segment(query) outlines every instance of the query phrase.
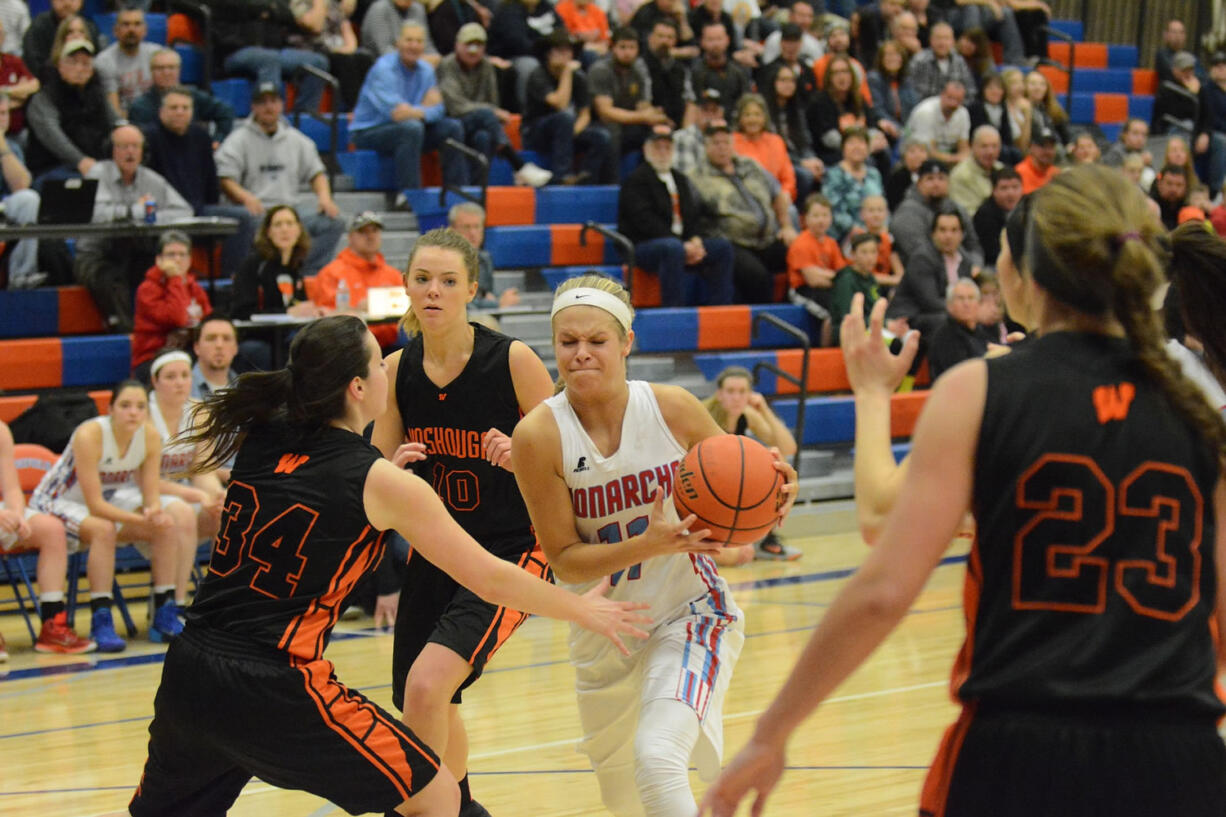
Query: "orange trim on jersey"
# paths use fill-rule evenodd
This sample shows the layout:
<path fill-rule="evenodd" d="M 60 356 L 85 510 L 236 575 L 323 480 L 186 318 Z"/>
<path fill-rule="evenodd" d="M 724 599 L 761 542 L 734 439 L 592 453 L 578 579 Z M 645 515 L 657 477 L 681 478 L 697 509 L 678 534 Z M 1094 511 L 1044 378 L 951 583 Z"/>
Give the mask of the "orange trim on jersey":
<path fill-rule="evenodd" d="M 969 676 L 972 667 L 975 631 L 979 604 L 983 582 L 983 574 L 978 533 L 976 532 L 969 552 L 963 591 L 963 604 L 966 634 L 964 643 L 956 658 L 951 677 L 950 695 L 957 701 L 960 688 Z"/>
<path fill-rule="evenodd" d="M 295 666 L 302 674 L 308 696 L 315 702 L 323 723 L 349 744 L 387 778 L 406 802 L 416 793 L 412 786 L 412 766 L 402 747 L 402 741 L 412 746 L 427 763 L 437 769 L 439 765 L 408 728 L 384 715 L 375 705 L 359 693 L 353 692 L 333 677 L 333 665 L 327 661 L 318 660 L 305 663 L 294 661 Z"/>
<path fill-rule="evenodd" d="M 466 661 L 472 665 L 493 633 L 494 643 L 486 656 L 486 663 L 493 656 L 527 618 L 528 614 L 506 607 L 499 607 L 485 634 Z M 517 566 L 534 576 L 544 579 L 549 569 L 546 561 L 542 558 L 538 558 L 540 553 L 539 548 L 521 556 Z"/>
<path fill-rule="evenodd" d="M 964 706 L 958 718 L 946 731 L 926 777 L 922 791 L 919 812 L 922 817 L 944 817 L 953 775 L 959 754 L 974 716 L 974 704 Z"/>
<path fill-rule="evenodd" d="M 374 546 L 366 548 L 366 553 L 355 556 L 355 550 L 363 548 L 373 529 L 368 524 L 349 546 L 325 593 L 311 602 L 307 609 L 290 621 L 278 643 L 278 648 L 305 660 L 315 660 L 323 654 L 323 634 L 336 623 L 341 612 L 340 605 L 360 578 L 377 564 L 383 552 L 382 533 L 378 533 Z"/>

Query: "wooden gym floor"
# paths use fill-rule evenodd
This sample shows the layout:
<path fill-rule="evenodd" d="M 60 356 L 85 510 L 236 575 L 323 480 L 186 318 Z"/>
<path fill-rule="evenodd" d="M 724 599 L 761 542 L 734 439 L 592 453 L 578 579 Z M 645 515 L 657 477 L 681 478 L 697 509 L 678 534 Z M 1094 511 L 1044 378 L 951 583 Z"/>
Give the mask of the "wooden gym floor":
<path fill-rule="evenodd" d="M 898 630 L 796 735 L 788 756 L 789 769 L 766 808 L 769 815 L 915 815 L 920 785 L 941 734 L 957 713 L 948 696 L 948 674 L 964 632 L 959 608 L 967 542 L 957 541 Z M 47 817 L 124 812 L 145 760 L 146 737 L 164 649 L 137 637 L 120 656 L 47 656 L 34 653 L 19 615 L 0 616 L 12 658 L 0 667 L 0 814 Z M 471 738 L 471 790 L 495 817 L 566 817 L 604 814 L 594 776 L 575 746 L 580 735 L 565 644 L 566 624 L 532 618 L 494 659 L 481 683 L 466 692 L 464 710 Z M 814 623 L 867 551 L 855 528 L 850 502 L 797 509 L 783 530 L 789 542 L 803 549 L 803 558 L 790 564 L 760 562 L 724 571 L 747 618 L 747 640 L 725 704 L 726 759 L 746 741 L 756 717 L 777 690 Z M 372 629 L 370 619 L 340 625 L 328 653 L 340 679 L 390 709 L 391 637 Z M 345 813 L 321 799 L 299 792 L 282 791 L 253 779 L 229 813 L 265 817 L 313 817 Z M 78 611 L 77 626 L 88 628 L 88 608 Z M 143 629 L 144 604 L 136 603 L 133 612 Z M 705 785 L 694 773 L 694 789 L 700 797 Z"/>

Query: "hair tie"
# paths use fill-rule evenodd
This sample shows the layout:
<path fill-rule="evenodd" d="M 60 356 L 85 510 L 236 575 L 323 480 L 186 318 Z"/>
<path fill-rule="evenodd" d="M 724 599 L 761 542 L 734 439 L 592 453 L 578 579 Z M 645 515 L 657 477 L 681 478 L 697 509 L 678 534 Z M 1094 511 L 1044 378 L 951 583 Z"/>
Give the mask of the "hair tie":
<path fill-rule="evenodd" d="M 1136 231 L 1130 231 L 1118 235 L 1114 238 L 1114 242 L 1117 248 L 1121 247 L 1130 240 L 1141 240 L 1142 237 L 1140 233 Z"/>

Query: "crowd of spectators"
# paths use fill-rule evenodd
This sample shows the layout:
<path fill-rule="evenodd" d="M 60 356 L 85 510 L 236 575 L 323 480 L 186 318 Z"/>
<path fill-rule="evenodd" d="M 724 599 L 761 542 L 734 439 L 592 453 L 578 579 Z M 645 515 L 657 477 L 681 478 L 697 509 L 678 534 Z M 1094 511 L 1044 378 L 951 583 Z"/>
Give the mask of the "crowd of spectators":
<path fill-rule="evenodd" d="M 1115 145 L 1074 127 L 1046 75 L 1033 67 L 1047 50 L 1038 30 L 1051 11 L 1041 0 L 877 0 L 843 20 L 808 0 L 755 6 L 730 0 L 619 2 L 612 0 L 464 0 L 439 5 L 412 0 L 228 0 L 213 4 L 214 71 L 252 78 L 251 114 L 243 120 L 207 89 L 183 85 L 179 53 L 146 40 L 145 4 L 119 5 L 110 33 L 80 16 L 81 0 L 58 0 L 34 19 L 1 1 L 0 117 L 9 116 L 0 145 L 0 178 L 9 220 L 33 220 L 43 180 L 82 175 L 100 180 L 98 221 L 142 217 L 146 200 L 154 200 L 159 223 L 185 214 L 233 216 L 240 226 L 222 249 L 222 265 L 236 276 L 235 315 L 265 309 L 330 309 L 328 286 L 309 299 L 302 284 L 335 260 L 347 227 L 316 145 L 285 116 L 289 82 L 297 111 L 317 111 L 323 86 L 304 66 L 333 73 L 341 80 L 333 108 L 351 111 L 351 142 L 392 158 L 398 191 L 421 186 L 422 156 L 454 139 L 491 160 L 506 159 L 518 184 L 622 183 L 619 228 L 635 243 L 640 266 L 659 279 L 663 304 L 798 301 L 818 317 L 816 342 L 829 342 L 849 291 L 889 298 L 893 329 L 921 328 L 930 337 L 945 320 L 949 285 L 992 269 L 1002 224 L 1022 196 L 1044 185 L 1067 164 L 1100 162 L 1118 167 L 1151 193 L 1155 210 L 1169 226 L 1195 212 L 1226 223 L 1226 211 L 1212 209 L 1226 176 L 1226 54 L 1194 55 L 1180 20 L 1167 24 L 1155 64 L 1160 80 L 1152 121 L 1129 120 Z M 113 329 L 131 331 L 133 289 L 160 269 L 151 244 L 79 241 L 74 276 L 89 287 Z M 9 286 L 42 284 L 38 242 L 25 241 L 8 253 Z M 355 270 L 379 254 L 364 233 L 383 226 L 370 221 L 351 227 L 342 259 Z M 483 163 L 455 154 L 440 161 L 444 183 L 458 186 L 475 179 Z M 543 158 L 533 163 L 511 144 L 516 122 L 525 147 Z M 315 207 L 300 208 L 308 189 Z M 1005 57 L 996 65 L 992 40 Z"/>

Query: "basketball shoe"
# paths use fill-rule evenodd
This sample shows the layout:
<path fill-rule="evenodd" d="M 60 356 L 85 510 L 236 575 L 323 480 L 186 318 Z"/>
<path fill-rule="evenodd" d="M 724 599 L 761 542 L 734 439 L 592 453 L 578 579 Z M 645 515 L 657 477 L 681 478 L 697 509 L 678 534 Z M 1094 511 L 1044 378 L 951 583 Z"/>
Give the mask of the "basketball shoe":
<path fill-rule="evenodd" d="M 92 652 L 98 647 L 92 640 L 78 636 L 73 629 L 67 622 L 66 612 L 62 611 L 51 618 L 44 621 L 34 648 L 37 652 L 67 654 L 78 654 Z"/>
<path fill-rule="evenodd" d="M 91 628 L 90 635 L 99 652 L 120 652 L 126 648 L 126 643 L 117 633 L 114 627 L 112 613 L 109 608 L 101 608 L 94 611 L 91 618 Z"/>
<path fill-rule="evenodd" d="M 155 612 L 149 632 L 150 641 L 157 643 L 163 643 L 171 641 L 183 631 L 183 624 L 178 615 L 178 606 L 173 600 L 163 603 Z"/>

